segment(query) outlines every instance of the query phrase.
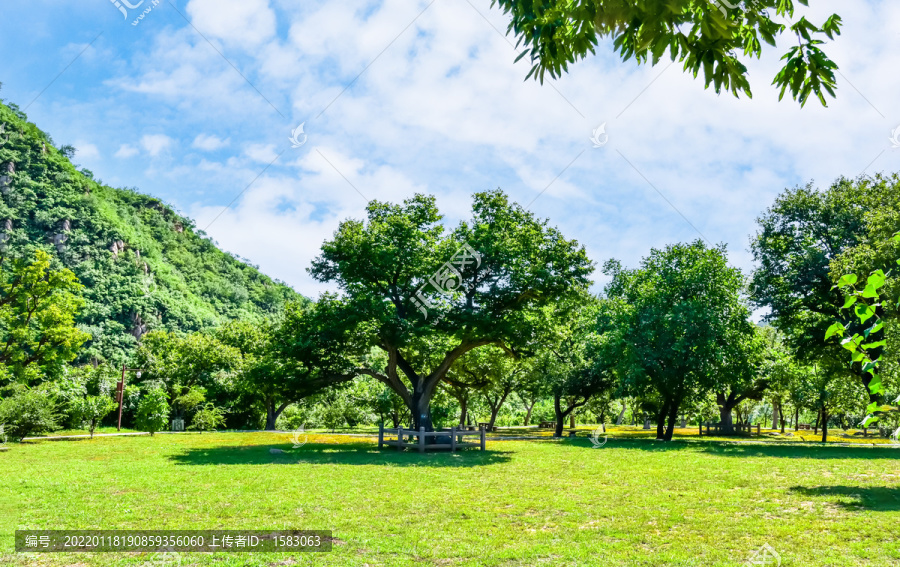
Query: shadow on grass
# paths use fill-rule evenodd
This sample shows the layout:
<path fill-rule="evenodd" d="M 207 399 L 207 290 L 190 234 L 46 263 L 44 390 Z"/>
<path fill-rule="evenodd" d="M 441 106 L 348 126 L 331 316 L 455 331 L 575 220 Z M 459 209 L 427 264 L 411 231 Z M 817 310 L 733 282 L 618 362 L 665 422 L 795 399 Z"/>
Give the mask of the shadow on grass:
<path fill-rule="evenodd" d="M 408 450 L 400 452 L 392 448 L 379 449 L 370 443 L 323 444 L 309 443 L 296 449 L 269 444 L 264 445 L 227 446 L 190 449 L 169 458 L 177 465 L 273 465 L 328 464 L 358 466 L 362 465 L 446 467 L 473 467 L 504 463 L 510 460 L 510 452 L 491 450 L 484 451 L 469 449 L 451 453 L 447 451 L 420 453 Z M 271 453 L 269 449 L 280 449 L 282 453 Z"/>
<path fill-rule="evenodd" d="M 881 512 L 900 511 L 900 488 L 892 487 L 829 486 L 809 487 L 795 486 L 789 489 L 799 494 L 812 497 L 832 497 L 836 496 L 845 497 L 845 501 L 836 502 L 840 506 L 848 510 L 861 511 L 868 510 Z"/>
<path fill-rule="evenodd" d="M 669 442 L 658 441 L 654 439 L 641 439 L 617 438 L 610 436 L 608 442 L 604 447 L 613 448 L 631 448 L 654 452 L 662 452 L 688 450 L 700 451 L 718 456 L 729 457 L 763 457 L 809 459 L 887 459 L 900 460 L 900 449 L 893 448 L 853 447 L 824 445 L 820 446 L 804 445 L 792 445 L 785 442 L 773 442 L 767 445 L 730 443 L 726 441 L 676 440 Z M 577 438 L 567 440 L 567 442 L 590 448 L 594 447 L 589 439 Z"/>

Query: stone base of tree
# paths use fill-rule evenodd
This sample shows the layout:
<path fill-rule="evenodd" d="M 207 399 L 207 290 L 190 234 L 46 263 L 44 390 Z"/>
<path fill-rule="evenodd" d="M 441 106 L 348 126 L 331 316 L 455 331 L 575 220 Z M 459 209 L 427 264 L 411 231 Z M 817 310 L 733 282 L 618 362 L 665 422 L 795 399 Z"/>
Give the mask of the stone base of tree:
<path fill-rule="evenodd" d="M 399 452 L 406 448 L 416 448 L 420 453 L 429 450 L 448 450 L 453 451 L 464 448 L 479 448 L 484 452 L 486 444 L 485 428 L 481 427 L 476 431 L 455 427 L 438 431 L 428 432 L 423 427 L 418 430 L 398 428 L 394 429 L 385 429 L 382 423 L 379 427 L 379 450 L 386 445 L 396 447 Z M 478 441 L 464 441 L 466 436 L 477 436 Z"/>

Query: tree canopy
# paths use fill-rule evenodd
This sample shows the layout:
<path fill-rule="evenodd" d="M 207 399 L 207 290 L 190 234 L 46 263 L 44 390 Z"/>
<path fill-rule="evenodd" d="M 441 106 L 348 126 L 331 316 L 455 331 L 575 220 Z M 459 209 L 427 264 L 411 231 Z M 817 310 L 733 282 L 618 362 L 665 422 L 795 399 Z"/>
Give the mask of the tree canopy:
<path fill-rule="evenodd" d="M 684 70 L 696 77 L 702 71 L 706 88 L 712 85 L 716 93 L 724 91 L 752 96 L 747 67 L 743 61 L 753 57 L 760 58 L 765 43 L 775 47 L 783 34 L 789 47 L 782 58 L 786 62 L 772 82 L 781 89 L 780 98 L 788 91 L 803 106 L 812 95 L 826 106 L 825 94 L 834 97 L 836 65 L 819 46 L 840 34 L 841 18 L 835 13 L 818 25 L 803 17 L 795 18 L 795 2 L 791 0 L 754 0 L 750 2 L 717 0 L 493 0 L 511 19 L 508 30 L 525 49 L 518 57 L 529 57 L 532 65 L 529 75 L 543 82 L 546 73 L 555 78 L 568 71 L 569 65 L 595 52 L 601 38 L 610 38 L 614 50 L 626 61 L 632 58 L 639 64 L 649 63 L 656 65 L 667 53 L 671 60 L 682 62 Z M 808 6 L 807 0 L 797 0 L 797 4 Z"/>
<path fill-rule="evenodd" d="M 738 269 L 728 266 L 724 247 L 709 248 L 699 240 L 689 244 L 678 244 L 652 250 L 637 269 L 627 270 L 615 261 L 606 264 L 605 273 L 613 278 L 605 290 L 610 297 L 621 300 L 629 306 L 619 324 L 625 328 L 625 378 L 637 394 L 651 388 L 661 401 L 658 416 L 658 438 L 672 439 L 675 420 L 682 404 L 707 391 L 715 391 L 734 379 L 730 372 L 747 362 L 744 350 L 754 331 L 747 308 L 742 301 L 743 277 Z M 661 425 L 667 417 L 668 425 L 664 432 Z"/>
<path fill-rule="evenodd" d="M 347 220 L 340 225 L 332 240 L 326 242 L 309 271 L 317 280 L 335 283 L 345 292 L 352 310 L 357 313 L 369 331 L 369 344 L 386 355 L 385 365 L 370 366 L 364 371 L 392 388 L 413 412 L 415 426 L 431 429 L 430 402 L 452 364 L 469 350 L 494 344 L 513 352 L 532 343 L 534 315 L 541 307 L 587 287 L 592 266 L 582 247 L 517 204 L 511 203 L 500 190 L 474 194 L 471 218 L 448 232 L 443 226 L 433 198 L 419 194 L 400 205 L 372 201 L 367 207 L 368 221 Z"/>
<path fill-rule="evenodd" d="M 64 364 L 76 358 L 79 348 L 91 337 L 75 326 L 75 316 L 83 305 L 82 286 L 69 269 L 51 270 L 49 256 L 38 249 L 32 261 L 8 259 L 0 254 L 0 384 L 10 379 L 28 384 L 61 375 Z"/>

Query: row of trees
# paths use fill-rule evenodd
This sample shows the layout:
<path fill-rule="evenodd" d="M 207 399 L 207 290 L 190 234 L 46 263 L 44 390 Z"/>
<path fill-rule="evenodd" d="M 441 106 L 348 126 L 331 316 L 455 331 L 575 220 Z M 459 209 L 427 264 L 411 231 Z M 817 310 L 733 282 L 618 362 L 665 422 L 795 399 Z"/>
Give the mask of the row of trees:
<path fill-rule="evenodd" d="M 893 388 L 894 361 L 882 353 L 892 340 L 894 311 L 889 300 L 874 307 L 888 337 L 883 344 L 867 344 L 872 359 L 883 362 L 877 392 L 872 390 L 873 373 L 859 364 L 850 368 L 844 347 L 824 337 L 836 319 L 846 334 L 866 332 L 863 324 L 848 315 L 838 280 L 844 272 L 870 273 L 897 256 L 897 245 L 887 237 L 900 227 L 897 177 L 839 181 L 824 193 L 808 187 L 786 191 L 759 219 L 760 229 L 750 245 L 759 266 L 750 279 L 728 264 L 726 248 L 697 241 L 654 249 L 633 269 L 611 259 L 601 269 L 609 281 L 597 297 L 588 292 L 594 267 L 581 246 L 497 191 L 474 194 L 471 218 L 447 230 L 432 197 L 418 195 L 399 205 L 372 201 L 365 221 L 344 221 L 308 270 L 314 278 L 338 286 L 340 294 L 323 294 L 316 302 L 296 301 L 266 323 L 238 321 L 192 335 L 155 331 L 144 336 L 133 364 L 145 370 L 141 379 L 125 389 L 127 423 L 148 422 L 141 401 L 155 396 L 160 429 L 168 418 L 184 419 L 204 430 L 209 424 L 274 429 L 284 415 L 295 421 L 314 417 L 327 425 L 378 420 L 432 429 L 437 425 L 470 419 L 473 408 L 493 424 L 512 398 L 523 404 L 522 422 L 528 424 L 536 407 L 543 417 L 552 412 L 558 436 L 579 412 L 599 418 L 650 418 L 657 423 L 657 438 L 669 440 L 684 416 L 707 419 L 714 410 L 727 432 L 735 415 L 747 420 L 747 403 L 766 401 L 774 426 L 812 414 L 826 436 L 829 422 L 861 419 L 869 402 L 883 404 L 885 392 Z M 24 363 L 6 365 L 7 382 L 26 386 L 79 380 L 61 363 L 72 358 L 79 339 L 70 323 L 58 323 L 68 329 L 68 341 L 43 341 L 54 353 L 36 374 Z M 75 282 L 48 295 L 77 309 Z M 887 273 L 881 286 L 886 296 L 897 298 L 895 280 Z M 766 325 L 756 325 L 750 317 L 753 306 L 767 309 Z M 8 297 L 16 294 L 15 277 L 7 277 Z M 36 329 L 29 338 L 32 351 L 42 335 Z"/>

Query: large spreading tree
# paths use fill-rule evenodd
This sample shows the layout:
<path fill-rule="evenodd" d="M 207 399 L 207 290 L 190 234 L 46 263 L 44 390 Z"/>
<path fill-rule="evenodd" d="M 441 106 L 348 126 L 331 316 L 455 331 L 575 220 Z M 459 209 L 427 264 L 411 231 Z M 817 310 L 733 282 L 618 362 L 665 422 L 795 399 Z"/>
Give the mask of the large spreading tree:
<path fill-rule="evenodd" d="M 417 195 L 400 205 L 373 201 L 367 206 L 367 221 L 347 220 L 340 225 L 333 238 L 323 244 L 322 251 L 309 270 L 316 280 L 337 283 L 366 332 L 369 345 L 382 352 L 359 371 L 379 380 L 396 392 L 411 410 L 414 426 L 432 430 L 431 401 L 454 362 L 472 349 L 493 345 L 513 353 L 533 346 L 539 309 L 587 288 L 593 267 L 582 246 L 517 204 L 511 203 L 501 190 L 474 194 L 471 217 L 451 230 L 445 228 L 432 196 Z"/>

